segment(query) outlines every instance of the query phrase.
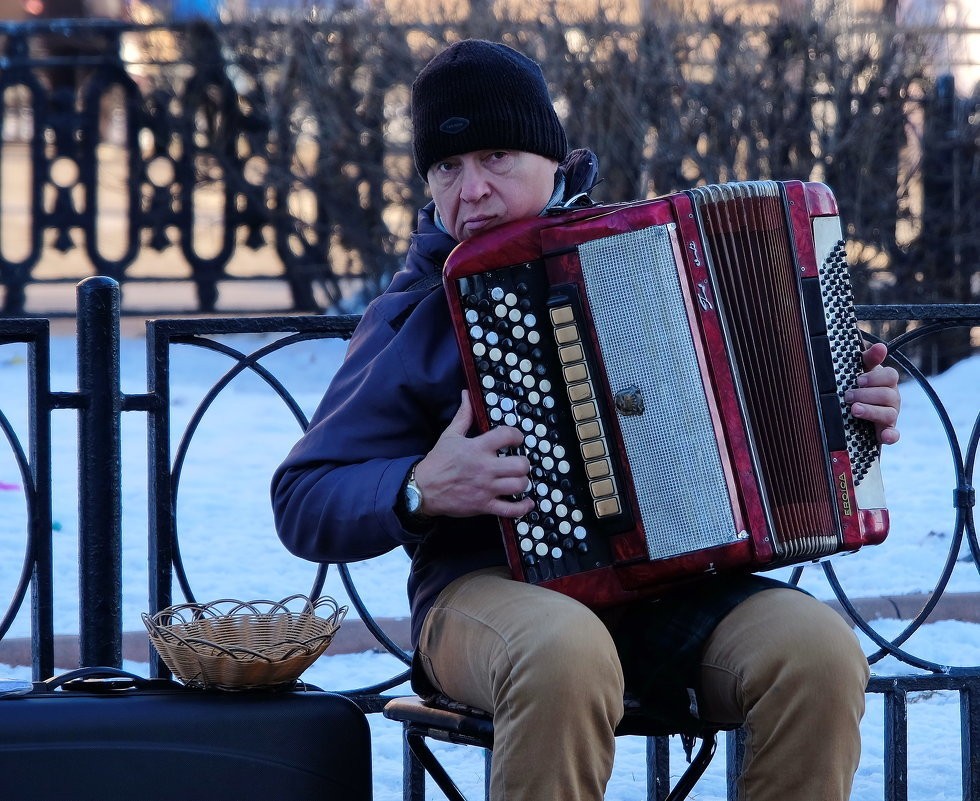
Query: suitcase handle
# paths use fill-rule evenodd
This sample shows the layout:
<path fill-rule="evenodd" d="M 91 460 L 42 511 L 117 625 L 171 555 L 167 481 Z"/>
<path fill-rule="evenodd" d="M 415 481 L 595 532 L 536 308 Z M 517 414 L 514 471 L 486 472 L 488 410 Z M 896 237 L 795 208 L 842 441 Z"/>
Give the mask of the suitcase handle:
<path fill-rule="evenodd" d="M 77 691 L 101 693 L 127 692 L 127 691 L 165 688 L 170 689 L 184 689 L 183 685 L 169 679 L 151 679 L 109 666 L 90 666 L 76 669 L 50 678 L 39 683 L 38 689 L 45 691 Z"/>

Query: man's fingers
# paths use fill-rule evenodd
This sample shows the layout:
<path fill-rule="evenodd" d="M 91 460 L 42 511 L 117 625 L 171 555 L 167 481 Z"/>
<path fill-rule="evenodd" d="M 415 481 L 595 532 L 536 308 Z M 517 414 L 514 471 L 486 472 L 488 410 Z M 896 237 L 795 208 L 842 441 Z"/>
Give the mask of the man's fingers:
<path fill-rule="evenodd" d="M 508 426 L 498 426 L 480 435 L 479 438 L 486 447 L 498 451 L 517 447 L 523 444 L 524 440 L 524 436 L 518 429 Z"/>
<path fill-rule="evenodd" d="M 488 506 L 488 513 L 498 517 L 515 519 L 523 516 L 534 510 L 534 503 L 532 499 L 526 498 L 516 501 L 511 501 L 504 498 L 495 498 Z"/>
<path fill-rule="evenodd" d="M 888 354 L 887 346 L 883 343 L 874 343 L 862 352 L 862 357 L 865 370 L 870 371 L 884 362 Z"/>

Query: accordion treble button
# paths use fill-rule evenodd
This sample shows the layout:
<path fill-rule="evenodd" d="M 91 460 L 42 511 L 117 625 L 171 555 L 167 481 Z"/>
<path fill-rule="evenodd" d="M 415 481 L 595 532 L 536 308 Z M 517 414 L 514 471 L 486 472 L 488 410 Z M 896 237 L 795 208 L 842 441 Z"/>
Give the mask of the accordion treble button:
<path fill-rule="evenodd" d="M 555 328 L 555 335 L 557 343 L 561 345 L 575 343 L 579 342 L 581 338 L 576 324 L 569 325 L 562 326 Z"/>
<path fill-rule="evenodd" d="M 610 459 L 599 459 L 586 463 L 586 470 L 587 476 L 591 479 L 596 479 L 608 477 L 612 474 Z"/>
<path fill-rule="evenodd" d="M 580 344 L 572 344 L 559 348 L 559 359 L 564 364 L 569 364 L 584 361 L 584 353 Z"/>
<path fill-rule="evenodd" d="M 602 439 L 595 439 L 581 443 L 581 452 L 584 459 L 591 460 L 603 458 L 607 455 L 606 442 Z"/>
<path fill-rule="evenodd" d="M 615 494 L 615 483 L 610 479 L 601 479 L 603 480 L 593 481 L 590 485 L 590 490 L 594 499 L 606 498 Z"/>
<path fill-rule="evenodd" d="M 596 516 L 600 518 L 607 517 L 620 514 L 621 509 L 618 497 L 611 497 L 596 502 L 595 507 Z"/>
<path fill-rule="evenodd" d="M 578 422 L 582 422 L 594 419 L 598 417 L 598 409 L 594 402 L 590 401 L 573 405 L 572 412 L 574 419 Z"/>
<path fill-rule="evenodd" d="M 574 315 L 571 305 L 564 305 L 550 309 L 550 316 L 552 324 L 556 326 L 568 324 L 574 322 Z"/>

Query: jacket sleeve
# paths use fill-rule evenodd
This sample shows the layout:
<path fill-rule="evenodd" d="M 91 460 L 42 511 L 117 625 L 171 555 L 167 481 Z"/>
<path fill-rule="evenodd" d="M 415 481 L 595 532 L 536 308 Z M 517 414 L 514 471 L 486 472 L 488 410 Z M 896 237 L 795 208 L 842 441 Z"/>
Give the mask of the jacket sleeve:
<path fill-rule="evenodd" d="M 421 542 L 422 535 L 408 531 L 401 524 L 395 510 L 398 493 L 412 463 L 429 451 L 458 407 L 462 378 L 455 342 L 450 333 L 444 292 L 425 292 L 420 303 L 407 292 L 381 298 L 369 307 L 357 328 L 347 354 L 314 415 L 309 428 L 272 477 L 272 501 L 278 535 L 288 550 L 301 557 L 319 562 L 342 562 L 371 558 L 396 547 Z"/>

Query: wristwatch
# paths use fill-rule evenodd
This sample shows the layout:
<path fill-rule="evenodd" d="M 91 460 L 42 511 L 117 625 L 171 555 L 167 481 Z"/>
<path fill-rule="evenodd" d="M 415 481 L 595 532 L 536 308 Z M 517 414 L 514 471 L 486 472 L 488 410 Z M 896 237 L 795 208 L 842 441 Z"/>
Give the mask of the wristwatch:
<path fill-rule="evenodd" d="M 411 517 L 419 517 L 423 516 L 421 510 L 423 503 L 423 496 L 420 488 L 416 482 L 415 473 L 418 462 L 412 465 L 402 491 L 402 497 L 405 510 Z"/>
<path fill-rule="evenodd" d="M 422 535 L 431 528 L 432 522 L 430 518 L 422 512 L 423 498 L 422 492 L 415 479 L 416 462 L 409 471 L 399 494 L 396 506 L 396 513 L 405 529 L 416 534 Z"/>

